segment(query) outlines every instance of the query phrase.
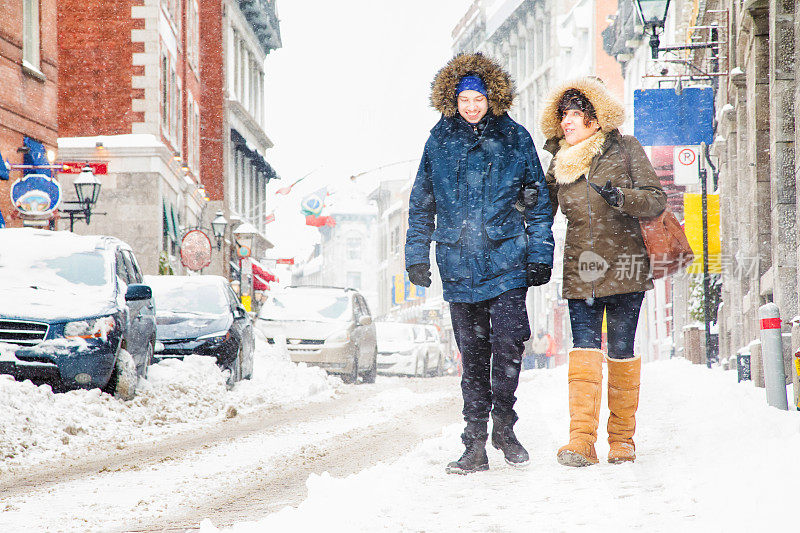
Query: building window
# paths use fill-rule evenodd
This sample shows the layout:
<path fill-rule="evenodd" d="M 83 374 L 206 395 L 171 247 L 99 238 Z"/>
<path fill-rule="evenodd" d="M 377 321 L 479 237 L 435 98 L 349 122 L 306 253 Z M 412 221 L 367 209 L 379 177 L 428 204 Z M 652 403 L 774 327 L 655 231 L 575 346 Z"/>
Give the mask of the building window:
<path fill-rule="evenodd" d="M 397 255 L 400 253 L 400 228 L 399 226 L 392 229 L 391 240 L 391 250 L 392 254 Z"/>
<path fill-rule="evenodd" d="M 348 237 L 346 241 L 346 251 L 348 260 L 360 260 L 362 256 L 361 249 L 362 251 L 362 238 L 355 236 L 357 237 Z"/>
<path fill-rule="evenodd" d="M 196 0 L 189 0 L 187 7 L 187 52 L 189 63 L 195 72 L 199 74 L 199 7 Z"/>
<path fill-rule="evenodd" d="M 161 99 L 160 103 L 161 125 L 162 131 L 168 131 L 169 123 L 169 62 L 166 55 L 162 55 L 161 60 Z"/>
<path fill-rule="evenodd" d="M 39 70 L 40 66 L 40 25 L 39 0 L 23 0 L 23 63 L 32 68 Z"/>
<path fill-rule="evenodd" d="M 361 272 L 356 272 L 351 271 L 347 273 L 347 287 L 357 289 L 361 289 Z"/>
<path fill-rule="evenodd" d="M 199 126 L 200 122 L 199 115 L 199 106 L 190 93 L 187 93 L 187 164 L 198 176 L 199 168 Z"/>
<path fill-rule="evenodd" d="M 179 29 L 181 20 L 180 16 L 181 0 L 161 0 L 161 4 L 163 11 L 167 14 L 169 19 L 175 27 Z"/>

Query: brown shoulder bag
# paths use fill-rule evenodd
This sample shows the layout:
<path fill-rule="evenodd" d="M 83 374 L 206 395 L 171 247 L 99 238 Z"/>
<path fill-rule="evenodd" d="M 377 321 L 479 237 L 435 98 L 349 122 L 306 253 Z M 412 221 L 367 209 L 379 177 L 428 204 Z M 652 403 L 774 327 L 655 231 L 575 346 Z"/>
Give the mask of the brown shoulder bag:
<path fill-rule="evenodd" d="M 649 257 L 651 274 L 653 279 L 658 279 L 669 276 L 684 269 L 693 262 L 695 257 L 684 231 L 676 216 L 666 207 L 661 214 L 651 218 L 638 218 L 644 243 Z M 631 169 L 630 156 L 621 139 L 618 143 L 628 173 L 635 187 L 634 176 Z"/>

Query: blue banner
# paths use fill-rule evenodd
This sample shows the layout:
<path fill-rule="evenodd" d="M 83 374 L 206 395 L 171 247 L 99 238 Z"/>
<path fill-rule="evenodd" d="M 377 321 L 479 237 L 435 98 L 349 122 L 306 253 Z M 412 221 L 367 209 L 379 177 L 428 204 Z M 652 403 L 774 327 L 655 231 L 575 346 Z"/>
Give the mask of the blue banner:
<path fill-rule="evenodd" d="M 683 88 L 681 94 L 677 94 L 674 89 L 643 89 L 634 91 L 634 135 L 643 146 L 673 146 L 698 145 L 704 142 L 709 146 L 713 141 L 714 99 L 714 90 L 710 87 Z"/>

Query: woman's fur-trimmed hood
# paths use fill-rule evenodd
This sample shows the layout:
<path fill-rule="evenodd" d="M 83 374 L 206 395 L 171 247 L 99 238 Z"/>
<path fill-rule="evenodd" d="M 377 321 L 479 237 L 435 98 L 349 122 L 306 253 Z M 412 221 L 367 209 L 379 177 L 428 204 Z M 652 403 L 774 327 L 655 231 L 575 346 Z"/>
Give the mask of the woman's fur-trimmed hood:
<path fill-rule="evenodd" d="M 558 105 L 564 94 L 571 89 L 577 89 L 590 101 L 595 110 L 600 128 L 604 133 L 608 133 L 622 126 L 625 120 L 624 106 L 608 90 L 602 81 L 595 77 L 588 76 L 564 82 L 551 91 L 545 103 L 540 121 L 540 127 L 546 139 L 565 137 L 560 124 L 562 119 L 558 115 Z"/>
<path fill-rule="evenodd" d="M 508 73 L 503 70 L 499 63 L 481 53 L 468 54 L 463 52 L 452 58 L 436 75 L 431 85 L 432 89 L 430 100 L 433 107 L 447 117 L 454 117 L 458 111 L 455 91 L 462 77 L 468 74 L 474 74 L 480 77 L 483 81 L 488 93 L 489 108 L 493 115 L 499 116 L 507 112 L 512 105 L 515 94 L 514 83 Z"/>

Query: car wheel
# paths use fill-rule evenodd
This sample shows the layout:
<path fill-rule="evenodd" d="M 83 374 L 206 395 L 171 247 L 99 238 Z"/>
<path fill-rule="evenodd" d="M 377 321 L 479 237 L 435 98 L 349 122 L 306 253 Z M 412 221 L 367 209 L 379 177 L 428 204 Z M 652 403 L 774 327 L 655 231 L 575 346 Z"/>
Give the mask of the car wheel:
<path fill-rule="evenodd" d="M 427 373 L 427 355 L 423 360 L 417 359 L 416 377 L 425 377 Z M 422 363 L 420 366 L 420 362 Z"/>
<path fill-rule="evenodd" d="M 147 379 L 149 368 L 153 363 L 154 355 L 154 351 L 155 341 L 151 342 L 153 343 L 148 344 L 147 350 L 141 370 L 139 373 L 139 378 Z"/>
<path fill-rule="evenodd" d="M 254 370 L 254 351 L 252 343 L 249 350 L 249 356 L 247 359 L 246 372 L 243 372 L 242 378 L 249 380 L 252 378 Z"/>
<path fill-rule="evenodd" d="M 352 371 L 344 375 L 343 376 L 343 382 L 350 384 L 357 384 L 358 376 L 358 356 L 354 354 L 353 359 L 353 366 Z"/>
<path fill-rule="evenodd" d="M 375 383 L 377 372 L 377 350 L 376 350 L 373 358 L 373 362 L 371 366 L 364 375 L 363 378 L 364 383 Z"/>
<path fill-rule="evenodd" d="M 236 382 L 240 381 L 242 378 L 242 349 L 241 346 L 237 352 L 236 356 L 228 369 L 230 373 L 227 381 L 227 385 L 228 389 L 232 389 Z"/>
<path fill-rule="evenodd" d="M 113 395 L 117 398 L 126 401 L 133 399 L 138 379 L 138 374 L 136 365 L 134 359 L 128 351 L 124 349 L 120 349 L 116 359 L 114 368 L 106 385 L 102 390 L 107 393 Z"/>

